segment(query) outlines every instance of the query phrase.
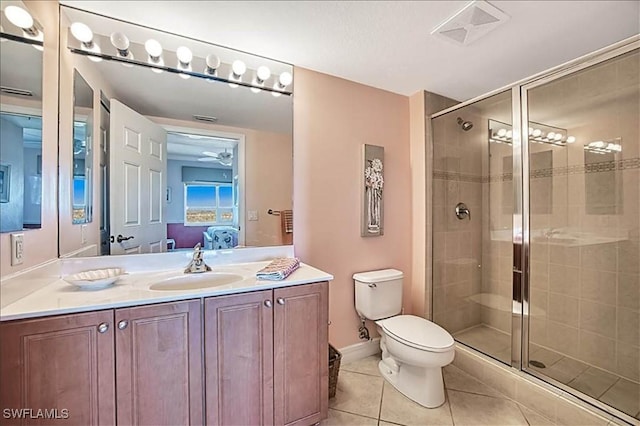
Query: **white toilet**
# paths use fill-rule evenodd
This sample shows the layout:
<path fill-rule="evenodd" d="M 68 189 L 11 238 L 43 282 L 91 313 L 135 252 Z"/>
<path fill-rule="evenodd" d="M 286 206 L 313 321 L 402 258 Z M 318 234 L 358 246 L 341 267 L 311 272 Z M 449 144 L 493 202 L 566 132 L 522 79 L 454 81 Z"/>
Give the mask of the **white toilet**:
<path fill-rule="evenodd" d="M 381 338 L 382 359 L 379 364 L 380 371 L 384 378 L 403 394 L 421 405 L 430 408 L 438 407 L 445 402 L 442 368 L 454 360 L 454 339 L 446 330 L 426 319 L 411 315 L 400 315 L 402 307 L 403 272 L 392 269 L 381 270 L 354 274 L 355 286 L 355 303 L 358 314 L 362 317 L 375 321 Z"/>

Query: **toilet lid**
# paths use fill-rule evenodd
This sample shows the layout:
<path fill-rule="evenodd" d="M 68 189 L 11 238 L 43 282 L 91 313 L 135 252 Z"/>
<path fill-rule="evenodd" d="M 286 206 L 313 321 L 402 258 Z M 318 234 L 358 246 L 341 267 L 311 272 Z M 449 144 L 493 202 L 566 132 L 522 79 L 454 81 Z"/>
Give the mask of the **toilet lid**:
<path fill-rule="evenodd" d="M 410 346 L 428 351 L 437 352 L 442 352 L 451 348 L 454 344 L 454 340 L 448 332 L 436 324 L 423 318 L 411 315 L 400 315 L 385 319 L 377 322 L 390 336 Z"/>

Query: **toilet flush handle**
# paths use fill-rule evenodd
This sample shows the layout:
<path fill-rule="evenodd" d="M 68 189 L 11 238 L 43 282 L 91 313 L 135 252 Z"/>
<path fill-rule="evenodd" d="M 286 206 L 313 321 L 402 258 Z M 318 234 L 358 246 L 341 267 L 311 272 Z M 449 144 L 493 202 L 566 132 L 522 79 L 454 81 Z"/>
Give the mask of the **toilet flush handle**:
<path fill-rule="evenodd" d="M 374 283 L 370 283 L 369 285 L 368 283 L 368 287 L 372 288 L 376 288 L 378 286 Z"/>

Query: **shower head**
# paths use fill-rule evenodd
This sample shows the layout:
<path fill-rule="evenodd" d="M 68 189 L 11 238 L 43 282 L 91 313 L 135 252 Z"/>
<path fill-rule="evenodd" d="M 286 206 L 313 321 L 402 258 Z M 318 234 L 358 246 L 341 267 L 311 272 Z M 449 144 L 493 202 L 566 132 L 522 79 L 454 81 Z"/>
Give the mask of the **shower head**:
<path fill-rule="evenodd" d="M 464 121 L 461 117 L 457 117 L 457 122 L 461 127 L 464 131 L 467 131 L 473 128 L 473 123 L 469 121 Z"/>

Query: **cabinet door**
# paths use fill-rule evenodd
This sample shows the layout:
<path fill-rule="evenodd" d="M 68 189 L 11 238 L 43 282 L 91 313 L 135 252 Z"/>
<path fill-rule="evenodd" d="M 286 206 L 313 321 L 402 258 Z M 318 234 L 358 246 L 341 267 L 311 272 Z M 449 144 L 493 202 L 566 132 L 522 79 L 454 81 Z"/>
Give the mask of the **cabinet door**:
<path fill-rule="evenodd" d="M 110 425 L 115 423 L 114 364 L 113 310 L 0 323 L 0 402 L 3 412 L 0 424 L 55 424 Z M 20 413 L 15 411 L 6 418 L 4 409 L 32 409 Z M 15 417 L 20 414 L 28 418 L 20 420 Z"/>
<path fill-rule="evenodd" d="M 272 290 L 209 298 L 205 300 L 205 345 L 206 397 L 206 425 L 267 425 L 273 423 L 273 311 Z"/>
<path fill-rule="evenodd" d="M 275 421 L 276 425 L 313 424 L 327 417 L 328 401 L 328 282 L 288 287 L 274 290 L 274 369 L 274 381 Z"/>
<path fill-rule="evenodd" d="M 120 309 L 115 310 L 117 409 L 117 422 L 122 425 L 178 425 L 203 424 L 202 364 L 201 345 L 201 300 L 189 301 Z"/>

